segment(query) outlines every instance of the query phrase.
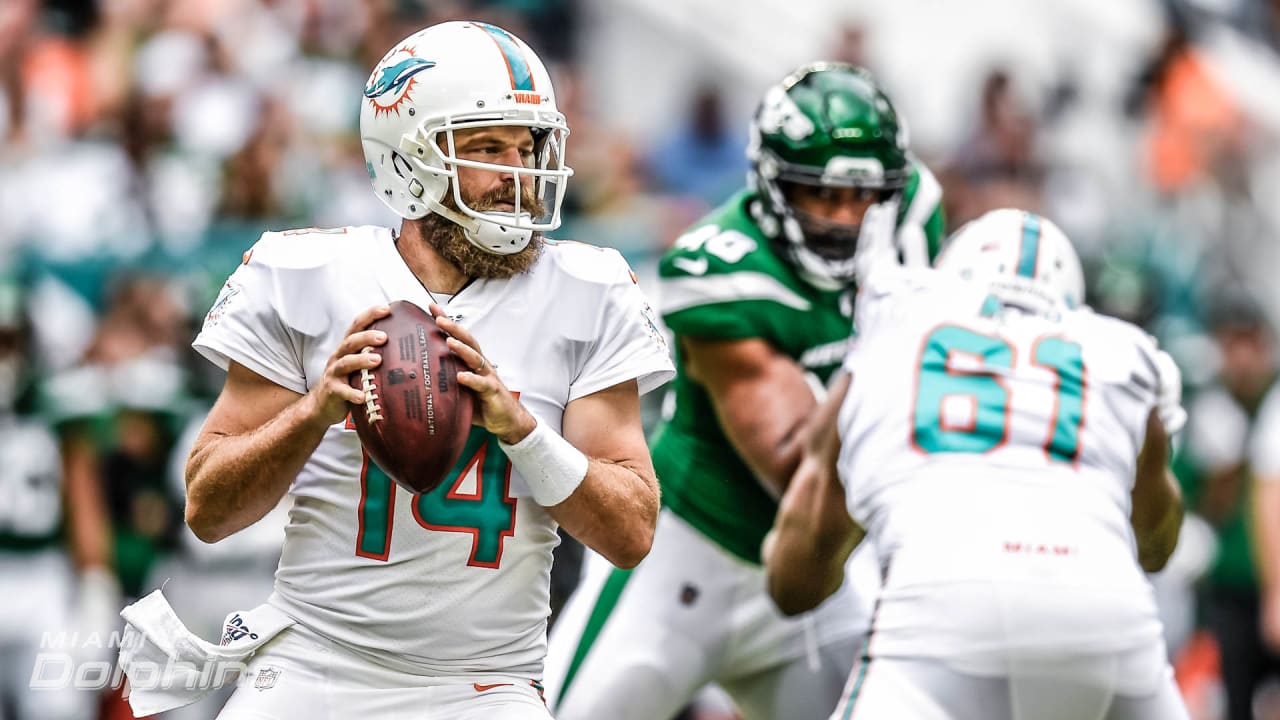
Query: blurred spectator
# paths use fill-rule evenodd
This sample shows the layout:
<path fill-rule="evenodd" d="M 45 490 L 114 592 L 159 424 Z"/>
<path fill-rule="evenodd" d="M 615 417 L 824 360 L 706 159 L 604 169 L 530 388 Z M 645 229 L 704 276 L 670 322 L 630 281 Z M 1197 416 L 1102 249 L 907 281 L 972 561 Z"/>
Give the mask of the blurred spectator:
<path fill-rule="evenodd" d="M 24 57 L 28 49 L 37 17 L 38 0 L 13 0 L 0 5 L 0 145 L 15 145 L 24 140 L 25 112 L 25 98 L 22 70 Z"/>
<path fill-rule="evenodd" d="M 705 211 L 704 201 L 695 197 L 648 192 L 649 179 L 641 162 L 641 151 L 624 136 L 600 125 L 591 105 L 580 73 L 571 66 L 557 68 L 555 76 L 558 104 L 573 129 L 567 152 L 576 171 L 566 197 L 564 225 L 553 236 L 613 247 L 621 250 L 641 278 L 656 273 L 657 257 L 691 221 Z"/>
<path fill-rule="evenodd" d="M 23 96 L 23 129 L 36 143 L 52 143 L 63 137 L 78 135 L 87 129 L 96 118 L 99 98 L 92 82 L 91 54 L 84 36 L 92 20 L 91 5 L 80 4 L 78 13 L 59 9 L 55 3 L 48 3 L 41 22 L 31 24 L 23 41 L 27 44 L 19 66 Z M 27 0 L 18 0 L 19 7 L 25 5 Z"/>
<path fill-rule="evenodd" d="M 716 85 L 704 84 L 695 91 L 685 118 L 676 126 L 674 134 L 665 139 L 649 154 L 647 162 L 658 190 L 698 198 L 709 208 L 719 204 L 740 186 L 746 173 L 745 134 L 727 120 L 722 96 Z"/>
<path fill-rule="evenodd" d="M 870 69 L 867 47 L 868 41 L 868 32 L 865 24 L 850 21 L 844 24 L 841 28 L 839 37 L 831 54 L 832 60 Z"/>
<path fill-rule="evenodd" d="M 97 704 L 97 694 L 67 686 L 57 687 L 59 676 L 77 662 L 110 660 L 105 639 L 117 626 L 114 616 L 120 604 L 119 590 L 111 569 L 112 554 L 108 537 L 109 525 L 94 469 L 78 464 L 73 455 L 60 456 L 58 441 L 43 418 L 32 414 L 31 393 L 36 371 L 30 364 L 29 319 L 18 286 L 7 277 L 0 285 L 0 593 L 5 599 L 5 611 L 0 618 L 0 715 L 35 720 L 68 720 L 90 717 Z M 32 681 L 54 682 L 54 688 L 32 689 Z M 82 639 L 71 638 L 68 631 L 82 633 Z"/>
<path fill-rule="evenodd" d="M 1254 515 L 1257 543 L 1257 558 L 1262 586 L 1261 632 L 1267 653 L 1273 658 L 1280 658 L 1280 385 L 1274 384 L 1258 412 L 1257 421 L 1250 441 L 1250 462 L 1257 482 Z M 1273 711 L 1280 710 L 1280 703 L 1274 702 L 1270 705 Z"/>
<path fill-rule="evenodd" d="M 1254 299 L 1234 288 L 1221 288 L 1206 322 L 1218 347 L 1220 362 L 1215 382 L 1197 394 L 1190 406 L 1190 418 L 1183 451 L 1175 466 L 1184 489 L 1188 509 L 1204 517 L 1216 530 L 1220 548 L 1205 580 L 1204 603 L 1208 624 L 1220 647 L 1222 674 L 1227 696 L 1227 720 L 1252 720 L 1255 693 L 1265 679 L 1280 677 L 1280 657 L 1264 645 L 1259 620 L 1261 611 L 1252 512 L 1257 444 L 1255 434 L 1263 400 L 1276 384 L 1278 369 L 1274 334 L 1263 312 Z"/>
<path fill-rule="evenodd" d="M 281 156 L 287 146 L 290 130 L 287 117 L 278 105 L 268 104 L 259 115 L 257 126 L 242 146 L 228 158 L 223 182 L 221 216 L 233 218 L 262 220 L 282 217 L 282 209 L 275 185 L 279 177 Z"/>
<path fill-rule="evenodd" d="M 1087 284 L 1088 304 L 1099 311 L 1127 321 L 1150 331 L 1157 318 L 1161 293 L 1160 285 L 1161 279 L 1155 269 L 1137 261 L 1108 257 L 1087 273 L 1089 280 Z"/>
<path fill-rule="evenodd" d="M 1232 173 L 1242 159 L 1242 117 L 1229 93 L 1213 76 L 1187 35 L 1180 28 L 1174 28 L 1167 35 L 1152 67 L 1146 72 L 1150 120 L 1146 148 L 1147 171 L 1155 188 L 1161 192 L 1171 194 L 1187 189 L 1196 182 L 1223 173 Z"/>
<path fill-rule="evenodd" d="M 44 391 L 44 405 L 61 429 L 63 452 L 70 467 L 81 468 L 105 494 L 113 525 L 116 563 L 126 595 L 137 595 L 151 564 L 169 545 L 181 514 L 170 501 L 164 485 L 164 469 L 176 432 L 174 424 L 184 419 L 187 382 L 178 360 L 178 348 L 185 345 L 185 311 L 167 281 L 140 276 L 122 281 L 112 295 L 109 307 L 81 362 L 53 377 Z"/>
<path fill-rule="evenodd" d="M 982 84 L 978 120 L 944 172 L 943 182 L 948 200 L 947 215 L 953 228 L 987 211 L 1002 207 L 1016 207 L 1038 212 L 1041 206 L 1040 193 L 1045 170 L 1036 154 L 1037 119 L 1018 94 L 1013 77 L 1006 70 L 996 69 L 989 72 Z"/>

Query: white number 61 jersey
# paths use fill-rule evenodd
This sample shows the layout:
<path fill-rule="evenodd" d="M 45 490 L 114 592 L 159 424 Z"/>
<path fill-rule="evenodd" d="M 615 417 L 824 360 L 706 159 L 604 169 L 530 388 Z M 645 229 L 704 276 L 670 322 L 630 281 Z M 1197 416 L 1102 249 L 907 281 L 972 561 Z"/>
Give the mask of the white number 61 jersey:
<path fill-rule="evenodd" d="M 1149 585 L 1137 564 L 1129 518 L 1136 459 L 1159 382 L 1153 341 L 1136 327 L 1080 308 L 1049 317 L 1005 309 L 986 287 L 934 269 L 896 270 L 874 276 L 858 298 L 856 339 L 844 366 L 853 379 L 839 416 L 842 448 L 839 464 L 851 515 L 875 541 L 887 573 L 876 648 L 928 655 L 962 654 L 982 644 L 1061 642 L 1092 648 L 1147 642 L 1160 633 Z M 958 598 L 918 590 L 954 585 L 986 588 L 988 605 L 1000 596 L 991 586 L 1042 584 L 1047 588 L 1080 584 L 1082 578 L 1126 599 L 1090 628 L 1028 628 L 998 640 L 981 636 L 982 620 L 967 617 Z M 899 621 L 915 626 L 939 625 L 925 642 L 891 630 Z"/>

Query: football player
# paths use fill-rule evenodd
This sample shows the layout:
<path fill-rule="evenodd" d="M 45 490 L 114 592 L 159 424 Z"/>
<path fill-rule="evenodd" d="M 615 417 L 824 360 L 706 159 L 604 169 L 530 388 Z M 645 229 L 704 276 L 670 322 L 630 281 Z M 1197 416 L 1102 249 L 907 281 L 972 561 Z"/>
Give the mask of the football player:
<path fill-rule="evenodd" d="M 625 261 L 613 250 L 543 238 L 557 226 L 570 168 L 565 165 L 566 126 L 545 67 L 527 44 L 503 29 L 479 22 L 450 22 L 423 29 L 389 49 L 369 78 L 361 103 L 361 132 L 367 166 L 377 196 L 404 219 L 399 228 L 361 227 L 265 233 L 231 276 L 193 345 L 228 371 L 226 383 L 195 443 L 187 467 L 187 522 L 199 538 L 214 543 L 257 521 L 290 492 L 293 504 L 269 609 L 233 617 L 223 641 L 234 647 L 260 646 L 221 718 L 415 717 L 548 719 L 541 693 L 551 559 L 559 525 L 618 566 L 634 566 L 650 548 L 658 507 L 658 489 L 641 425 L 639 397 L 673 374 L 665 343 Z M 457 379 L 477 396 L 469 451 L 434 492 L 411 495 L 367 460 L 347 415 L 365 397 L 346 380 L 356 370 L 378 365 L 381 352 L 400 352 L 369 326 L 400 298 L 431 308 L 467 369 Z M 172 613 L 147 600 L 125 613 L 143 636 L 163 639 Z M 164 688 L 133 704 L 135 711 L 190 700 Z"/>
<path fill-rule="evenodd" d="M 72 674 L 86 662 L 100 662 L 120 605 L 120 587 L 111 564 L 110 523 L 98 472 L 70 447 L 84 442 L 78 433 L 67 431 L 59 412 L 50 412 L 50 383 L 40 382 L 42 417 L 31 414 L 28 407 L 37 381 L 31 361 L 31 331 L 22 289 L 16 282 L 0 281 L 0 596 L 4 596 L 4 612 L 0 614 L 0 717 L 11 711 L 16 717 L 35 720 L 72 720 L 91 716 L 100 700 L 96 689 L 73 688 Z M 47 421 L 51 414 L 63 437 L 56 437 Z"/>
<path fill-rule="evenodd" d="M 840 586 L 845 559 L 863 537 L 873 540 L 884 576 L 870 637 L 833 718 L 948 720 L 1170 720 L 1187 717 L 1169 667 L 1152 589 L 1143 572 L 1160 570 L 1175 547 L 1182 514 L 1180 491 L 1168 468 L 1168 437 L 1184 424 L 1178 367 L 1139 328 L 1082 307 L 1084 287 L 1079 261 L 1069 241 L 1051 222 L 1030 212 L 996 210 L 963 227 L 932 269 L 903 269 L 883 249 L 863 264 L 866 275 L 857 306 L 858 335 L 807 438 L 805 455 L 787 491 L 764 549 L 770 594 L 788 615 L 816 606 Z"/>
<path fill-rule="evenodd" d="M 597 559 L 588 563 L 583 584 L 553 629 L 546 681 L 557 717 L 569 720 L 605 717 L 666 720 L 709 682 L 722 684 L 748 718 L 819 718 L 831 712 L 865 632 L 870 605 L 847 592 L 811 617 L 784 619 L 766 596 L 759 550 L 800 452 L 795 433 L 817 405 L 822 384 L 839 365 L 852 329 L 854 259 L 867 212 L 877 207 L 891 216 L 898 253 L 910 264 L 926 264 L 942 233 L 941 190 L 931 173 L 908 153 L 906 128 L 887 97 L 864 71 L 844 63 L 814 63 L 798 69 L 766 92 L 753 119 L 748 186 L 682 236 L 661 261 L 659 293 L 663 319 L 675 335 L 677 371 L 671 413 L 656 433 L 652 456 L 662 483 L 664 504 L 652 553 L 635 571 L 615 570 Z M 860 566 L 872 592 L 878 582 L 868 553 Z"/>

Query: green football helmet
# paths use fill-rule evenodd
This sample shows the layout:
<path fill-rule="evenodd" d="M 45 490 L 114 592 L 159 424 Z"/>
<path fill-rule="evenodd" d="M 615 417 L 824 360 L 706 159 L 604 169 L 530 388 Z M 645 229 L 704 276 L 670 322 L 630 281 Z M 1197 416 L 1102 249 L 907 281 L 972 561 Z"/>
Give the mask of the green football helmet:
<path fill-rule="evenodd" d="M 910 175 L 906 128 L 887 97 L 863 69 L 846 63 L 822 62 L 801 67 L 766 92 L 753 118 L 748 154 L 750 166 L 748 181 L 758 198 L 751 212 L 764 233 L 772 238 L 805 279 L 821 288 L 839 289 L 853 280 L 853 258 L 863 223 L 846 224 L 807 214 L 794 207 L 788 196 L 798 186 L 859 189 L 858 198 L 895 209 Z"/>

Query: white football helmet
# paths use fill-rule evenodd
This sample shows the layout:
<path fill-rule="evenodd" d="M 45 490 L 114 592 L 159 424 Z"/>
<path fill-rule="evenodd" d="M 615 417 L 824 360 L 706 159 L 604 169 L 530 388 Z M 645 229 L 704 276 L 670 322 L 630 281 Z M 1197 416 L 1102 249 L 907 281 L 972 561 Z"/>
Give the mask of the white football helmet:
<path fill-rule="evenodd" d="M 561 205 L 572 169 L 565 164 L 565 142 L 569 132 L 564 116 L 557 109 L 549 74 L 539 58 L 523 41 L 501 28 L 479 22 L 458 21 L 429 26 L 398 43 L 378 63 L 368 80 L 361 105 L 360 126 L 366 167 L 378 197 L 402 218 L 418 219 L 433 211 L 462 226 L 468 239 L 482 249 L 499 254 L 512 254 L 526 247 L 534 232 L 546 232 L 559 226 Z M 533 167 L 517 167 L 457 158 L 453 131 L 476 126 L 528 126 L 536 140 Z M 515 212 L 482 212 L 471 207 L 463 198 L 455 179 L 460 166 L 510 173 L 515 177 Z M 524 191 L 531 183 L 547 211 L 537 218 L 520 207 Z M 441 203 L 451 186 L 456 210 Z"/>
<path fill-rule="evenodd" d="M 1000 209 L 991 211 L 964 225 L 951 236 L 935 263 L 935 267 L 955 272 L 968 279 L 990 282 L 1007 299 L 1017 305 L 1040 307 L 1040 298 L 1074 308 L 1083 305 L 1085 288 L 1080 261 L 1070 241 L 1054 223 L 1034 213 L 1013 209 Z"/>

